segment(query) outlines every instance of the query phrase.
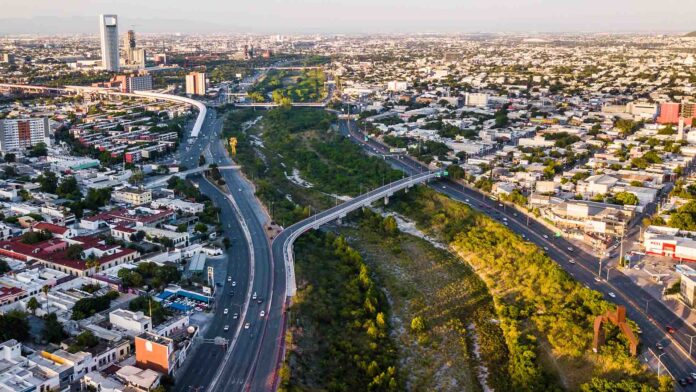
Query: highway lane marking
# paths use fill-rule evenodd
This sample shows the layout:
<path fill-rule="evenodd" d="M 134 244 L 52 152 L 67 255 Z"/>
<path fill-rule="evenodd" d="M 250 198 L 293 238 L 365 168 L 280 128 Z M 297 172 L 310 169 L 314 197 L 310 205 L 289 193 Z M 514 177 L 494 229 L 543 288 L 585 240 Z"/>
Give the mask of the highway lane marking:
<path fill-rule="evenodd" d="M 242 327 L 246 318 L 247 313 L 253 290 L 255 267 L 255 261 L 253 245 L 249 229 L 234 198 L 229 195 L 224 195 L 231 203 L 233 207 L 233 210 L 239 221 L 243 231 L 249 252 L 249 284 L 245 298 L 245 302 L 240 317 L 240 321 L 237 325 L 233 339 L 210 385 L 211 385 L 210 390 L 214 390 L 217 385 L 226 365 L 230 358 L 241 332 Z M 206 179 L 206 181 L 214 187 L 215 186 Z"/>

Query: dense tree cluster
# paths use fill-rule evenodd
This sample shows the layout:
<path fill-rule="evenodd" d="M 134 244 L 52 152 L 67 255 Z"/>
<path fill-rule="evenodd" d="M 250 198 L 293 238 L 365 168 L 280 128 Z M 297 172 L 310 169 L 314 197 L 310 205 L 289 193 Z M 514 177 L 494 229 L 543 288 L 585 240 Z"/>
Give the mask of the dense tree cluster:
<path fill-rule="evenodd" d="M 108 309 L 112 300 L 117 299 L 119 295 L 117 291 L 112 291 L 104 295 L 95 297 L 88 297 L 79 299 L 75 304 L 72 310 L 72 320 L 81 320 L 92 316 L 97 313 Z"/>
<path fill-rule="evenodd" d="M 316 349 L 309 352 L 290 352 L 290 368 L 286 367 L 281 371 L 281 391 L 316 389 L 342 391 L 394 391 L 401 390 L 397 366 L 397 354 L 394 344 L 389 336 L 388 303 L 383 293 L 378 289 L 360 255 L 346 243 L 345 238 L 314 232 L 301 238 L 296 245 L 297 275 L 302 283 L 291 312 L 298 315 L 290 324 L 298 327 L 292 339 L 311 339 L 316 343 Z"/>
<path fill-rule="evenodd" d="M 166 320 L 170 313 L 166 308 L 162 306 L 160 302 L 154 301 L 150 296 L 139 296 L 131 301 L 129 304 L 129 310 L 136 312 L 140 311 L 147 315 L 152 317 L 152 321 L 154 325 L 160 324 Z"/>
<path fill-rule="evenodd" d="M 170 283 L 178 282 L 182 277 L 176 266 L 172 265 L 167 265 L 159 266 L 158 264 L 150 262 L 140 262 L 135 269 L 122 269 L 118 271 L 118 276 L 121 280 L 122 285 L 126 288 L 139 288 L 146 284 L 155 288 L 160 288 L 165 286 Z"/>
<path fill-rule="evenodd" d="M 15 339 L 19 341 L 26 341 L 29 337 L 29 325 L 26 313 L 16 310 L 12 310 L 0 315 L 0 340 L 4 342 L 11 339 Z"/>
<path fill-rule="evenodd" d="M 595 316 L 611 308 L 598 292 L 587 289 L 574 280 L 536 246 L 523 240 L 493 220 L 426 188 L 420 188 L 415 192 L 410 192 L 395 205 L 399 211 L 415 220 L 419 226 L 432 231 L 448 244 L 464 259 L 470 262 L 492 289 L 492 293 L 497 299 L 500 321 L 510 354 L 509 373 L 514 390 L 550 390 L 558 388 L 557 381 L 541 364 L 538 340 L 542 338 L 549 343 L 555 355 L 583 361 L 592 341 L 592 323 Z M 614 327 L 608 334 L 608 344 L 600 351 L 601 361 L 620 371 L 623 377 L 637 375 L 643 383 L 648 377 L 642 372 L 640 363 L 629 356 L 625 340 Z"/>

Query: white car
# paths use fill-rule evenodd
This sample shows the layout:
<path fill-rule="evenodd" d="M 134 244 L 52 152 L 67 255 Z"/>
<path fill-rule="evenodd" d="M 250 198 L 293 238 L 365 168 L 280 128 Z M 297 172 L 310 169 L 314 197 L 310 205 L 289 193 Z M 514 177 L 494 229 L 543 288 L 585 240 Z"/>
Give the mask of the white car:
<path fill-rule="evenodd" d="M 572 264 L 575 264 L 576 263 L 575 260 L 571 258 L 570 260 L 569 258 L 569 262 Z"/>
<path fill-rule="evenodd" d="M 223 312 L 224 315 L 227 315 L 228 314 L 228 310 L 226 307 Z"/>
<path fill-rule="evenodd" d="M 252 300 L 256 300 L 257 298 L 257 294 L 255 291 L 252 296 Z"/>
<path fill-rule="evenodd" d="M 570 247 L 569 247 L 566 249 L 570 252 L 573 252 L 574 250 L 574 248 Z"/>
<path fill-rule="evenodd" d="M 595 276 L 594 279 L 596 282 L 601 282 L 601 279 L 599 277 Z"/>
<path fill-rule="evenodd" d="M 613 298 L 617 298 L 616 297 L 615 293 L 611 292 L 609 292 L 608 295 Z"/>
<path fill-rule="evenodd" d="M 228 331 L 229 329 L 229 325 L 225 325 L 223 329 L 225 330 L 223 331 Z"/>
<path fill-rule="evenodd" d="M 238 319 L 239 315 L 238 313 L 234 313 L 233 315 L 233 319 Z"/>
<path fill-rule="evenodd" d="M 545 246 L 542 248 L 546 251 L 550 250 L 549 249 L 549 248 Z"/>
<path fill-rule="evenodd" d="M 244 328 L 245 329 L 249 329 L 250 327 L 250 323 L 246 322 L 248 323 L 245 323 Z"/>
<path fill-rule="evenodd" d="M 468 198 L 464 200 L 467 202 L 467 204 L 470 200 Z"/>
<path fill-rule="evenodd" d="M 228 276 L 227 279 L 228 282 L 231 282 L 232 280 L 231 276 Z"/>
<path fill-rule="evenodd" d="M 261 310 L 260 315 L 260 317 L 264 317 L 266 313 L 265 312 L 264 310 Z"/>
<path fill-rule="evenodd" d="M 236 286 L 236 281 L 232 281 L 232 282 L 231 286 L 234 287 Z"/>
<path fill-rule="evenodd" d="M 544 234 L 543 237 L 543 238 L 548 239 L 548 235 Z"/>

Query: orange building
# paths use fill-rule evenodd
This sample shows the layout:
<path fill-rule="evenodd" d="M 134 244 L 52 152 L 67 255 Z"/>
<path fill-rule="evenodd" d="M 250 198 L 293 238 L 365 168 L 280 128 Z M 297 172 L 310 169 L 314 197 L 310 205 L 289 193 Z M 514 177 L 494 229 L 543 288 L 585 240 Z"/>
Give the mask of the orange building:
<path fill-rule="evenodd" d="M 171 373 L 174 360 L 174 344 L 172 339 L 149 332 L 145 332 L 135 337 L 135 347 L 136 363 L 139 367 L 154 370 L 166 374 Z"/>

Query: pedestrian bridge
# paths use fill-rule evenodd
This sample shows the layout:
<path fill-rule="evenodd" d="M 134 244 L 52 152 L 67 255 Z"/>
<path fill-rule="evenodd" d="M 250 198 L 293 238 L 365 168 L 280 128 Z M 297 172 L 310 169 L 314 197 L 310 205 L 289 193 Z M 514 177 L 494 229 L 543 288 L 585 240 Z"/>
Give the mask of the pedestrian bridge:
<path fill-rule="evenodd" d="M 286 278 L 286 296 L 291 297 L 296 294 L 296 285 L 294 269 L 294 257 L 293 244 L 298 237 L 311 229 L 316 229 L 329 222 L 346 217 L 348 213 L 369 205 L 378 200 L 384 199 L 385 203 L 395 192 L 413 187 L 415 185 L 427 182 L 445 176 L 445 171 L 429 171 L 399 180 L 361 195 L 339 205 L 300 221 L 283 230 L 274 240 L 272 244 L 273 258 L 283 257 L 285 266 Z"/>

